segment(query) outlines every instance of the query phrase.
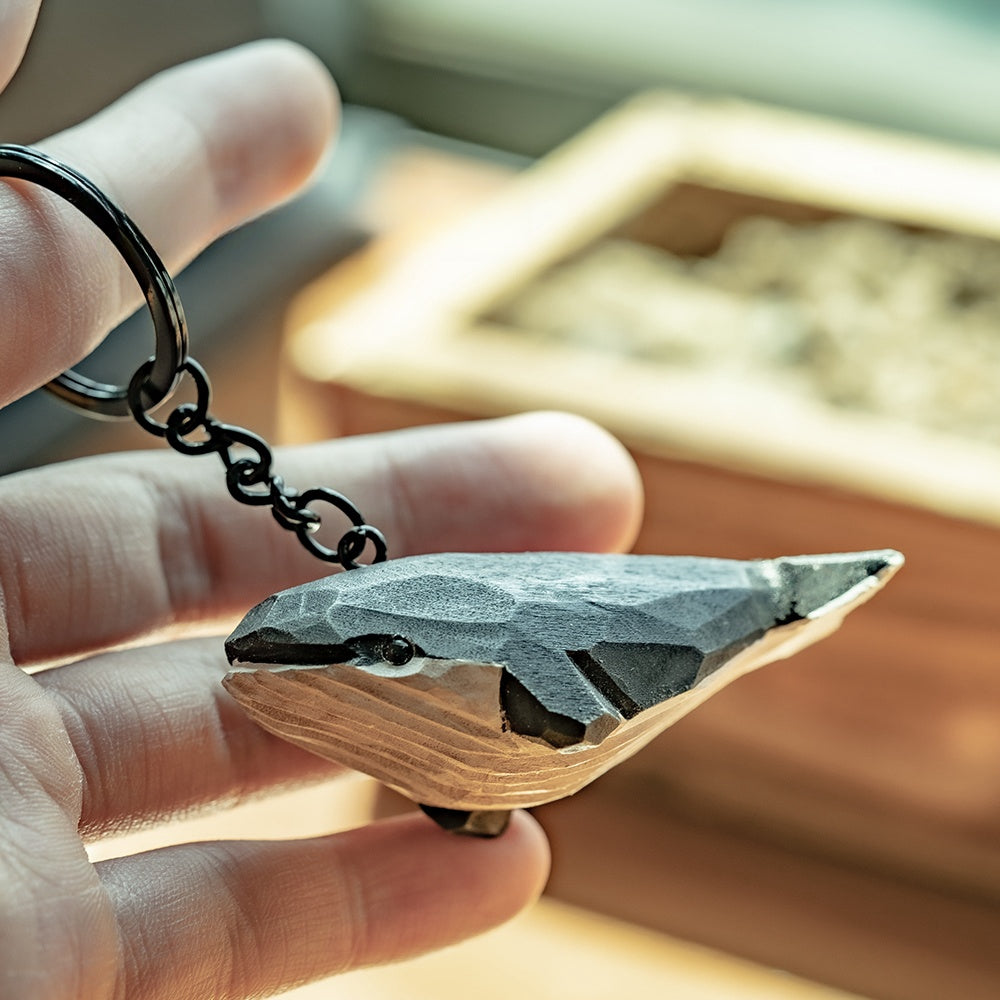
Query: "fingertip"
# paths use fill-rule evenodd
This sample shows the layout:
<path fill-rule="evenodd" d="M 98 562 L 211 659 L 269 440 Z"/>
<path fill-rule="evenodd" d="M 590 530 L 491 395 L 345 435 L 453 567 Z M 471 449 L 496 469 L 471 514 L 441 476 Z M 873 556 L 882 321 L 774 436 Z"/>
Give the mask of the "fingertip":
<path fill-rule="evenodd" d="M 441 836 L 460 842 L 454 846 L 475 856 L 475 866 L 465 880 L 463 897 L 462 922 L 455 920 L 453 927 L 460 928 L 458 941 L 478 935 L 501 925 L 514 918 L 537 901 L 546 886 L 551 871 L 551 850 L 544 830 L 531 814 L 523 810 L 515 810 L 504 833 L 496 838 L 471 838 L 441 831 Z M 477 900 L 474 909 L 470 909 L 468 902 L 473 899 Z"/>
<path fill-rule="evenodd" d="M 528 467 L 535 490 L 549 492 L 551 511 L 548 547 L 555 550 L 601 551 L 627 551 L 633 545 L 641 524 L 643 512 L 643 493 L 640 475 L 633 459 L 622 443 L 604 428 L 586 418 L 565 412 L 540 411 L 507 418 L 503 421 L 517 438 L 521 459 Z"/>
<path fill-rule="evenodd" d="M 516 810 L 506 831 L 497 838 L 466 837 L 442 830 L 424 815 L 411 815 L 383 821 L 358 833 L 369 857 L 381 855 L 380 877 L 369 881 L 366 896 L 369 932 L 366 936 L 366 953 L 358 964 L 395 960 L 453 944 L 501 925 L 531 905 L 542 893 L 550 871 L 550 853 L 547 838 L 538 823 L 528 813 Z"/>
<path fill-rule="evenodd" d="M 187 171 L 200 164 L 200 173 L 188 178 L 186 202 L 195 199 L 202 211 L 189 213 L 188 225 L 210 223 L 209 238 L 278 205 L 296 194 L 318 170 L 330 149 L 339 121 L 340 97 L 328 70 L 318 57 L 294 41 L 266 38 L 168 69 L 127 95 L 121 104 L 134 112 L 120 122 L 106 113 L 98 119 L 117 124 L 116 135 L 104 137 L 105 144 L 123 143 L 127 129 L 143 129 L 151 115 L 162 123 L 169 112 L 179 124 L 168 134 L 164 125 L 144 139 L 146 145 L 161 147 L 170 138 L 169 155 L 182 158 Z M 169 203 L 149 213 L 148 226 L 155 234 L 157 219 L 171 211 Z M 120 200 L 126 204 L 136 196 L 123 192 Z M 206 232 L 198 231 L 199 242 L 205 242 Z M 170 190 L 171 197 L 177 200 L 178 191 Z"/>
<path fill-rule="evenodd" d="M 338 88 L 327 67 L 315 53 L 298 43 L 287 39 L 266 39 L 245 45 L 241 50 L 261 60 L 260 79 L 271 81 L 289 97 L 291 114 L 280 117 L 280 127 L 273 136 L 274 142 L 282 142 L 298 155 L 290 160 L 284 176 L 285 189 L 278 192 L 279 199 L 287 198 L 303 187 L 320 168 L 328 156 L 340 126 L 341 103 Z"/>
<path fill-rule="evenodd" d="M 548 881 L 551 869 L 551 850 L 547 835 L 539 822 L 528 811 L 518 810 L 512 814 L 510 824 L 502 837 L 514 840 L 513 847 L 522 859 L 522 869 L 525 874 L 523 883 L 525 890 L 524 901 L 515 913 L 534 902 L 542 893 Z"/>
<path fill-rule="evenodd" d="M 381 454 L 381 485 L 363 508 L 377 511 L 374 522 L 387 529 L 397 554 L 439 551 L 624 551 L 632 546 L 642 518 L 642 487 L 637 468 L 627 450 L 610 433 L 583 417 L 565 413 L 543 411 L 500 418 L 410 430 L 389 435 L 352 439 L 361 456 Z M 363 498 L 362 488 L 353 491 Z"/>

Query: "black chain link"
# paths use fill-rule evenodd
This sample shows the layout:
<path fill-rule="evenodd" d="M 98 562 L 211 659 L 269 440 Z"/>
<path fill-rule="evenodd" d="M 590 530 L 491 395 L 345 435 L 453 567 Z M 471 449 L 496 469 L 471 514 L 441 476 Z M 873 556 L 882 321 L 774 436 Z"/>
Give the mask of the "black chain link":
<path fill-rule="evenodd" d="M 374 563 L 386 560 L 387 546 L 383 533 L 366 523 L 356 506 L 344 495 L 325 487 L 315 487 L 301 493 L 285 485 L 283 479 L 272 471 L 273 455 L 264 438 L 244 428 L 220 422 L 210 415 L 211 387 L 207 374 L 198 362 L 188 356 L 178 371 L 189 375 L 196 389 L 196 401 L 177 405 L 162 423 L 150 417 L 144 406 L 143 391 L 153 364 L 152 358 L 138 368 L 128 385 L 127 400 L 134 419 L 142 429 L 165 440 L 174 450 L 186 455 L 218 454 L 225 467 L 227 488 L 232 497 L 241 503 L 253 506 L 270 506 L 275 520 L 281 527 L 294 532 L 307 551 L 323 561 L 337 563 L 347 570 L 361 567 L 359 560 L 371 542 Z M 352 525 L 340 538 L 335 548 L 326 547 L 314 538 L 323 518 L 311 506 L 319 502 L 328 503 L 349 520 Z"/>

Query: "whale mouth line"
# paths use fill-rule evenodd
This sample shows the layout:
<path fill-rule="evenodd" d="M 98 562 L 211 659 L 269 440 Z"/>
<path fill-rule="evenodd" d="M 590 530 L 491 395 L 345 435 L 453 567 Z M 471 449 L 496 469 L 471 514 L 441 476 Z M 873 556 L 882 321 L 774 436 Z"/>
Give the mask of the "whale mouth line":
<path fill-rule="evenodd" d="M 257 637 L 250 649 L 238 640 L 227 641 L 225 648 L 228 661 L 232 667 L 243 665 L 276 666 L 325 666 L 335 663 L 347 663 L 356 658 L 358 654 L 346 644 L 323 645 L 297 642 L 289 638 L 266 640 Z"/>
<path fill-rule="evenodd" d="M 455 668 L 487 669 L 502 670 L 504 665 L 488 660 L 476 660 L 462 657 L 450 658 L 438 657 L 421 653 L 403 664 L 394 664 L 367 656 L 352 648 L 348 639 L 346 643 L 322 647 L 314 647 L 305 655 L 296 655 L 283 650 L 273 656 L 270 649 L 259 649 L 255 655 L 231 659 L 229 673 L 251 673 L 262 670 L 274 673 L 282 673 L 287 671 L 332 668 L 347 668 L 360 671 L 372 676 L 400 680 L 419 674 L 435 679 Z"/>

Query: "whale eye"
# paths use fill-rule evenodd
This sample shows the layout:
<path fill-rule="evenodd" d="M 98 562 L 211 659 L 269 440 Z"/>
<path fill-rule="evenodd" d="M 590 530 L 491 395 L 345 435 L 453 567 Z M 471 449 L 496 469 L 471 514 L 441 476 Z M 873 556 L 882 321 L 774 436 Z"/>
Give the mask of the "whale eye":
<path fill-rule="evenodd" d="M 411 640 L 399 635 L 385 639 L 378 650 L 384 661 L 394 666 L 403 666 L 410 662 L 417 653 L 415 644 Z"/>

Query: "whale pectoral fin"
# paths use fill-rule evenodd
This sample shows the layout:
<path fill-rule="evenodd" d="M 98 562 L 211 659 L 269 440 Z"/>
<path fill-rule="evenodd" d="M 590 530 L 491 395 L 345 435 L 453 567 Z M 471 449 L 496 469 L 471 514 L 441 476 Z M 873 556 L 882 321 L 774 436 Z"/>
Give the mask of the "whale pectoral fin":
<path fill-rule="evenodd" d="M 506 726 L 514 733 L 543 740 L 554 748 L 559 749 L 578 744 L 585 739 L 587 724 L 570 716 L 548 710 L 509 670 L 504 669 L 500 689 L 502 715 Z"/>
<path fill-rule="evenodd" d="M 504 725 L 513 733 L 543 741 L 558 750 L 584 745 L 597 746 L 622 723 L 624 715 L 576 667 L 565 651 L 534 647 L 529 651 L 519 650 L 520 655 L 509 657 L 502 673 L 500 685 L 501 713 Z"/>
<path fill-rule="evenodd" d="M 590 683 L 628 720 L 642 712 L 692 688 L 710 663 L 727 660 L 740 644 L 734 643 L 724 650 L 706 652 L 692 643 L 601 642 L 588 650 L 570 650 L 567 654 Z"/>

